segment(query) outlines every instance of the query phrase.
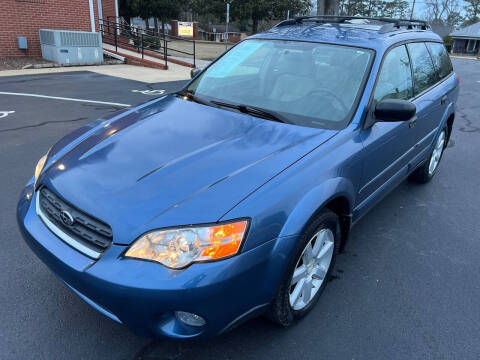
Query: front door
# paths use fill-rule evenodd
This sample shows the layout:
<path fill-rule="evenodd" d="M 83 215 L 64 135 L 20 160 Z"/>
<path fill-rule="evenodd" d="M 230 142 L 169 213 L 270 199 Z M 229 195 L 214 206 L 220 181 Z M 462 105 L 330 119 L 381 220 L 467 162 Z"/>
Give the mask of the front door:
<path fill-rule="evenodd" d="M 378 122 L 362 132 L 362 136 L 365 154 L 363 177 L 363 184 L 359 192 L 356 214 L 360 216 L 369 209 L 395 179 L 402 178 L 407 174 L 408 164 L 413 156 L 413 150 L 415 143 L 415 127 L 408 121 L 402 122 Z M 401 45 L 390 50 L 384 58 L 374 93 L 373 106 L 383 99 L 398 99 L 409 100 L 413 98 L 413 83 L 409 57 L 405 46 Z"/>

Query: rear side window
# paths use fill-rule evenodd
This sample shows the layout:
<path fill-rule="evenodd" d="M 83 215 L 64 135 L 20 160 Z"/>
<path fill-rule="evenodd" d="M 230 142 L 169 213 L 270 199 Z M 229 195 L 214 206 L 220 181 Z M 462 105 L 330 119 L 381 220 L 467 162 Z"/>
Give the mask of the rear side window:
<path fill-rule="evenodd" d="M 392 99 L 398 99 L 407 100 L 413 97 L 412 79 L 409 58 L 404 44 L 391 50 L 386 56 L 383 62 L 381 71 L 377 83 L 374 94 L 374 99 L 378 102 L 385 98 Z"/>
<path fill-rule="evenodd" d="M 412 63 L 414 76 L 414 87 L 415 95 L 420 93 L 430 87 L 434 85 L 438 80 L 437 75 L 432 60 L 428 51 L 424 43 L 411 43 L 407 45 Z"/>
<path fill-rule="evenodd" d="M 447 77 L 453 70 L 452 64 L 446 50 L 444 44 L 430 42 L 426 44 L 428 46 L 436 69 L 440 79 Z"/>

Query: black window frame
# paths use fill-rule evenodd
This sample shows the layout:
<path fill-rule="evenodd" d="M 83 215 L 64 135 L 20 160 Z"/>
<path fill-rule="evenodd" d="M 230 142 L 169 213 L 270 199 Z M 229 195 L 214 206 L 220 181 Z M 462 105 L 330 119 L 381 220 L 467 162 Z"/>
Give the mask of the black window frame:
<path fill-rule="evenodd" d="M 415 99 L 422 95 L 433 88 L 434 87 L 438 85 L 440 81 L 434 62 L 431 55 L 430 50 L 427 45 L 427 40 L 422 40 L 420 41 L 411 41 L 406 43 L 406 48 L 409 55 L 410 63 L 412 74 L 412 78 L 414 85 L 413 92 L 414 96 L 413 99 Z M 435 73 L 436 81 L 431 85 L 421 91 L 417 93 L 415 87 L 415 80 L 413 64 L 411 57 L 410 51 L 407 45 L 410 44 L 414 44 L 416 43 L 422 43 L 425 47 L 429 56 L 430 62 L 431 60 L 432 67 Z"/>
<path fill-rule="evenodd" d="M 382 55 L 382 59 L 377 72 L 375 82 L 371 91 L 370 94 L 369 100 L 367 104 L 367 110 L 365 113 L 362 125 L 362 129 L 364 130 L 371 126 L 374 123 L 370 120 L 372 119 L 374 110 L 372 106 L 374 102 L 374 95 L 377 85 L 382 67 L 385 59 L 388 54 L 392 49 L 397 47 L 403 45 L 405 46 L 409 57 L 413 90 L 415 85 L 415 81 L 412 64 L 410 53 L 406 44 L 423 42 L 424 43 L 428 42 L 437 43 L 443 44 L 443 41 L 438 40 L 429 38 L 422 38 L 420 39 L 408 40 L 404 40 L 393 44 L 388 47 Z M 447 76 L 434 84 L 430 87 L 426 89 L 422 92 L 417 94 L 414 93 L 413 97 L 405 101 L 412 102 L 422 96 L 427 92 L 431 90 L 451 77 L 455 72 L 452 66 L 452 72 Z M 427 50 L 429 50 L 426 43 Z"/>
<path fill-rule="evenodd" d="M 387 49 L 384 54 L 380 65 L 379 68 L 374 85 L 374 88 L 372 89 L 371 98 L 369 102 L 369 107 L 371 103 L 371 102 L 375 102 L 375 97 L 374 99 L 376 88 L 377 88 L 381 73 L 383 69 L 384 62 L 387 57 L 390 53 L 393 50 L 401 46 L 405 48 L 409 61 L 410 70 L 411 74 L 412 90 L 412 97 L 408 99 L 406 99 L 406 101 L 410 101 L 415 98 L 415 87 L 414 89 L 415 84 L 412 69 L 412 63 L 409 51 L 408 52 L 407 42 L 401 42 L 403 43 L 399 43 L 395 44 Z"/>
<path fill-rule="evenodd" d="M 448 52 L 443 42 L 427 41 L 425 41 L 425 44 L 428 50 L 433 63 L 435 69 L 437 73 L 438 82 L 442 81 L 450 76 L 454 72 L 450 57 L 449 57 Z M 436 67 L 435 63 L 434 58 L 431 51 L 432 51 L 429 46 L 429 44 L 440 44 L 444 49 L 446 54 L 449 59 L 450 63 L 451 70 L 447 75 L 442 78 L 440 76 L 440 69 Z"/>

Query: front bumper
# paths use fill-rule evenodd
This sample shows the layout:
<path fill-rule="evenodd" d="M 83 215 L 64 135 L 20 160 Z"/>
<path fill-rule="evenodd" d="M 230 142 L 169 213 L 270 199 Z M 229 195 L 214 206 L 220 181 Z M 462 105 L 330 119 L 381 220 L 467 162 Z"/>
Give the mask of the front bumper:
<path fill-rule="evenodd" d="M 121 257 L 127 246 L 113 244 L 99 260 L 93 260 L 80 253 L 62 241 L 48 229 L 37 215 L 35 209 L 35 195 L 31 184 L 23 190 L 17 209 L 17 219 L 23 236 L 30 247 L 43 262 L 83 299 L 93 307 L 110 318 L 125 325 L 137 334 L 152 337 L 188 338 L 206 335 L 216 335 L 229 329 L 242 321 L 261 312 L 274 298 L 291 251 L 297 240 L 296 236 L 273 239 L 251 250 L 228 259 L 216 262 L 196 264 L 182 270 L 172 270 L 153 262 L 135 260 Z M 207 324 L 201 327 L 194 327 L 183 324 L 174 315 L 174 311 L 186 311 L 205 317 Z"/>

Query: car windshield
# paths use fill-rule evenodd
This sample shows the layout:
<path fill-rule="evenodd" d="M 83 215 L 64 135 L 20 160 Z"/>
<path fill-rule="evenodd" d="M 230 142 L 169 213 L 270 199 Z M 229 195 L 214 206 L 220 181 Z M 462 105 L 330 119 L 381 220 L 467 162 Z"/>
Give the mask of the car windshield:
<path fill-rule="evenodd" d="M 276 40 L 250 39 L 240 43 L 218 60 L 191 82 L 185 91 L 199 99 L 216 102 L 220 106 L 229 104 L 232 109 L 254 109 L 256 113 L 248 112 L 256 115 L 275 114 L 276 120 L 303 126 L 331 129 L 340 129 L 346 126 L 352 116 L 357 99 L 361 94 L 362 86 L 374 51 L 353 47 L 307 42 Z"/>

